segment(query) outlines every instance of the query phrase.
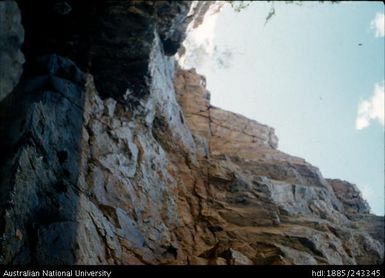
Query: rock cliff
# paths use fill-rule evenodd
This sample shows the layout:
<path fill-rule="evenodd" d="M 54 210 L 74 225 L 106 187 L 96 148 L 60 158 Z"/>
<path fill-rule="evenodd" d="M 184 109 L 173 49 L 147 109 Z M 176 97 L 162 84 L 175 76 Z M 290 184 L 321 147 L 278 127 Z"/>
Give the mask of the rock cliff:
<path fill-rule="evenodd" d="M 210 105 L 210 95 L 205 86 L 205 78 L 194 71 L 180 69 L 173 58 L 185 36 L 185 29 L 189 23 L 198 24 L 208 3 L 192 6 L 190 1 L 87 1 L 46 1 L 40 6 L 22 1 L 0 1 L 0 13 L 6 13 L 8 17 L 0 17 L 11 28 L 1 29 L 0 37 L 7 41 L 1 54 L 1 60 L 12 61 L 1 65 L 0 79 L 2 86 L 0 105 L 0 264 L 7 264 L 248 264 L 378 264 L 384 261 L 384 218 L 370 214 L 368 206 L 355 186 L 345 181 L 324 179 L 318 169 L 303 159 L 291 156 L 278 150 L 278 140 L 272 128 L 241 116 Z M 26 61 L 23 71 L 20 46 L 24 36 L 19 16 L 26 32 L 23 50 Z M 11 68 L 5 75 L 4 65 Z"/>

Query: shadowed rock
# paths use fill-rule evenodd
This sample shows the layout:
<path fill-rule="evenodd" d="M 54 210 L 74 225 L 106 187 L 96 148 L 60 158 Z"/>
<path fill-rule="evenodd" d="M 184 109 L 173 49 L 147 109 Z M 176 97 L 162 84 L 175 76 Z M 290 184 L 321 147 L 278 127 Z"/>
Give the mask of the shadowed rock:
<path fill-rule="evenodd" d="M 22 73 L 24 60 L 24 56 L 21 50 L 21 46 L 24 40 L 24 30 L 21 24 L 21 15 L 16 2 L 14 1 L 0 1 L 0 101 L 2 101 L 13 89 L 17 84 Z"/>
<path fill-rule="evenodd" d="M 0 130 L 2 135 L 0 143 L 1 154 L 0 209 L 2 233 L 0 247 L 2 256 L 0 261 L 3 265 L 11 263 L 18 264 L 34 263 L 43 264 L 72 264 L 76 262 L 77 235 L 77 210 L 78 200 L 76 185 L 79 173 L 79 162 L 80 138 L 83 122 L 82 118 L 84 98 L 84 75 L 70 60 L 54 55 L 37 58 L 27 66 L 26 78 L 19 85 L 13 94 L 8 96 L 1 104 Z"/>

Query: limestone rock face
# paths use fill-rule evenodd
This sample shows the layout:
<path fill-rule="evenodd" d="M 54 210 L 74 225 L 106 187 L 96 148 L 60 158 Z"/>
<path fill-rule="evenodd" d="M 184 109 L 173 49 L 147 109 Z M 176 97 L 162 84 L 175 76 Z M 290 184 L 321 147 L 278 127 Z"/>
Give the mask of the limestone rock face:
<path fill-rule="evenodd" d="M 208 146 L 208 188 L 209 202 L 204 214 L 214 228 L 214 232 L 220 243 L 202 255 L 214 264 L 220 258 L 227 259 L 227 263 L 232 263 L 223 253 L 236 250 L 256 264 L 355 264 L 378 263 L 383 260 L 383 241 L 380 236 L 384 223 L 383 216 L 374 221 L 375 216 L 370 215 L 368 205 L 362 198 L 357 188 L 349 183 L 336 180 L 325 180 L 318 169 L 302 159 L 277 151 L 278 140 L 273 129 L 239 115 L 211 106 L 208 101 L 209 95 L 204 86 L 204 78 L 192 70 L 180 70 L 176 72 L 175 85 L 178 97 L 187 122 L 198 141 L 203 142 Z M 370 258 L 361 255 L 370 252 Z"/>
<path fill-rule="evenodd" d="M 192 70 L 183 70 L 176 65 L 173 57 L 183 39 L 186 25 L 197 17 L 198 22 L 207 6 L 198 6 L 189 11 L 190 1 L 98 1 L 91 5 L 89 1 L 45 1 L 41 9 L 26 0 L 19 0 L 26 32 L 24 52 L 27 60 L 22 78 L 15 88 L 13 77 L 3 77 L 12 83 L 12 93 L 0 102 L 0 264 L 195 264 L 208 265 L 293 264 L 381 264 L 384 259 L 383 217 L 371 215 L 368 207 L 355 186 L 343 181 L 325 179 L 317 168 L 303 159 L 278 151 L 278 140 L 272 128 L 234 113 L 210 105 L 210 95 L 205 86 L 205 78 Z M 54 29 L 50 29 L 44 22 L 50 22 Z M 19 43 L 13 46 L 18 52 Z"/>
<path fill-rule="evenodd" d="M 348 213 L 354 214 L 361 213 L 370 213 L 370 208 L 367 202 L 362 197 L 361 193 L 357 187 L 357 186 L 348 182 L 336 179 L 329 179 L 328 182 L 332 187 L 335 193 L 338 198 L 342 203 L 347 214 Z"/>

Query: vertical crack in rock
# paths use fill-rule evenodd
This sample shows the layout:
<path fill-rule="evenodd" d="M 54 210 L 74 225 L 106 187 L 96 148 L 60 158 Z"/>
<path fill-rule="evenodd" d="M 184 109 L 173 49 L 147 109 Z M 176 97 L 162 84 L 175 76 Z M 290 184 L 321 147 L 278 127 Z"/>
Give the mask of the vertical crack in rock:
<path fill-rule="evenodd" d="M 203 142 L 209 146 L 208 162 L 209 166 L 209 182 L 208 186 L 209 198 L 206 205 L 206 219 L 214 228 L 215 239 L 223 241 L 218 245 L 214 245 L 198 256 L 194 263 L 225 264 L 357 264 L 379 263 L 383 261 L 383 218 L 369 214 L 369 208 L 354 185 L 338 180 L 325 180 L 317 168 L 300 158 L 294 157 L 277 150 L 277 139 L 273 129 L 234 113 L 211 106 L 207 101 L 206 90 L 201 82 L 202 77 L 193 70 L 178 69 L 174 80 L 179 102 L 184 112 L 185 121 L 193 133 L 197 146 Z M 370 255 L 365 258 L 361 256 L 362 252 Z"/>

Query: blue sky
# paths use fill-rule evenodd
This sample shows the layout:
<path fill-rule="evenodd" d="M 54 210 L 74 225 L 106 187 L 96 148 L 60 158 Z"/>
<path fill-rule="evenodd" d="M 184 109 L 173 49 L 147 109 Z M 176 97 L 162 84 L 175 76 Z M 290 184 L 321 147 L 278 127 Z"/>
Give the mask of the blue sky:
<path fill-rule="evenodd" d="M 186 43 L 188 50 L 183 62 L 186 67 L 196 67 L 198 72 L 206 76 L 213 105 L 239 113 L 275 128 L 279 140 L 279 149 L 293 155 L 302 157 L 319 168 L 326 178 L 339 178 L 357 184 L 372 208 L 373 213 L 384 215 L 384 67 L 384 5 L 380 2 L 341 2 L 337 4 L 313 2 L 308 2 L 301 5 L 274 2 L 275 16 L 264 26 L 265 19 L 271 9 L 272 2 L 254 2 L 241 12 L 235 12 L 228 4 L 224 4 L 221 12 L 214 15 L 207 15 L 203 25 L 192 32 Z"/>

